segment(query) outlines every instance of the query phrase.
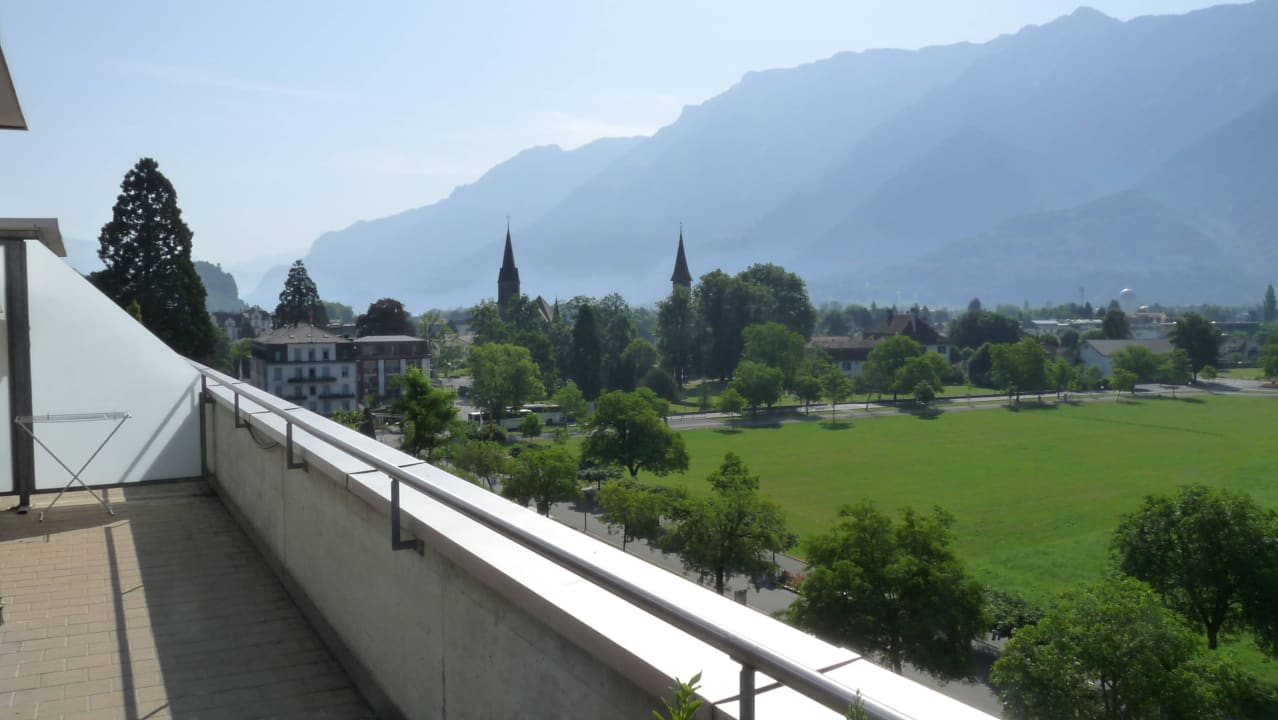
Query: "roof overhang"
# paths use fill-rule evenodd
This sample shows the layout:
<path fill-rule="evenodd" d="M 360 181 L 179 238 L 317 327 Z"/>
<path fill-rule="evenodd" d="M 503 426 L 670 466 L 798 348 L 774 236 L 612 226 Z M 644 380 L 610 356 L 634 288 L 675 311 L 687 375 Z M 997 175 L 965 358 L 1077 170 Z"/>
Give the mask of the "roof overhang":
<path fill-rule="evenodd" d="M 27 126 L 18 99 L 2 50 L 0 48 L 0 129 L 11 129 L 26 130 Z"/>
<path fill-rule="evenodd" d="M 10 219 L 0 218 L 0 240 L 37 240 L 43 243 L 58 257 L 67 257 L 57 220 L 52 218 L 36 219 Z"/>

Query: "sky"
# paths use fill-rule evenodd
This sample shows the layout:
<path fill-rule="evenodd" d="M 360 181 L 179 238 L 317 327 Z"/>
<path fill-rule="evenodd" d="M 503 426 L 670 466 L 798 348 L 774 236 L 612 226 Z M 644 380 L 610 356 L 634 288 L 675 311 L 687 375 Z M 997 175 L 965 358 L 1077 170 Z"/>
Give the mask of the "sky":
<path fill-rule="evenodd" d="M 677 119 L 680 111 L 725 91 L 749 71 L 798 65 L 846 51 L 985 40 L 1070 13 L 1078 0 L 987 0 L 677 1 L 563 0 L 500 3 L 381 0 L 374 2 L 223 2 L 16 0 L 0 5 L 0 40 L 31 131 L 0 133 L 0 217 L 58 217 L 65 237 L 96 242 L 127 171 L 143 156 L 153 157 L 175 186 L 185 219 L 194 232 L 194 256 L 233 268 L 274 264 L 300 256 L 321 233 L 432 203 L 524 148 L 552 143 L 571 149 L 601 136 L 647 135 Z M 1194 10 L 1217 2 L 1193 0 L 1095 0 L 1089 5 L 1118 19 Z"/>

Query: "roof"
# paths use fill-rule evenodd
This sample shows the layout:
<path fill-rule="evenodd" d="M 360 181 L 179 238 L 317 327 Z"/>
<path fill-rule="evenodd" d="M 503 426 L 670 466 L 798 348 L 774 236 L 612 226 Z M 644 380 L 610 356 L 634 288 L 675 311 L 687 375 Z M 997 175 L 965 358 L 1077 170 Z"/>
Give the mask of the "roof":
<path fill-rule="evenodd" d="M 355 339 L 355 342 L 360 343 L 404 342 L 427 342 L 424 338 L 406 335 L 378 335 L 376 336 L 362 336 Z"/>
<path fill-rule="evenodd" d="M 32 218 L 10 219 L 0 219 L 0 239 L 23 240 L 38 240 L 44 244 L 58 257 L 67 257 L 57 220 L 52 218 Z M 4 110 L 0 108 L 0 115 Z"/>
<path fill-rule="evenodd" d="M 682 228 L 680 228 L 680 232 L 675 266 L 671 278 L 671 282 L 678 285 L 691 286 L 693 278 L 690 273 L 687 263 L 682 232 Z"/>
<path fill-rule="evenodd" d="M 9 129 L 26 130 L 27 126 L 18 99 L 15 88 L 4 57 L 2 48 L 0 48 L 0 128 Z"/>
<path fill-rule="evenodd" d="M 338 335 L 327 329 L 321 329 L 305 323 L 295 325 L 276 328 L 258 335 L 253 342 L 268 345 L 281 345 L 323 342 L 324 343 L 349 343 L 353 341 L 343 336 Z"/>
<path fill-rule="evenodd" d="M 807 344 L 807 348 L 818 348 L 825 351 L 835 360 L 865 360 L 872 349 L 878 344 L 878 340 L 841 336 L 814 336 Z"/>
<path fill-rule="evenodd" d="M 1114 352 L 1129 346 L 1138 345 L 1149 348 L 1152 352 L 1160 354 L 1170 352 L 1175 346 L 1167 339 L 1131 339 L 1109 340 L 1091 339 L 1084 342 L 1089 344 L 1101 355 L 1107 357 Z"/>
<path fill-rule="evenodd" d="M 498 283 L 519 282 L 519 274 L 515 263 L 509 225 L 506 234 L 503 262 L 499 272 Z"/>
<path fill-rule="evenodd" d="M 869 337 L 886 337 L 902 335 L 908 336 L 923 345 L 932 345 L 947 342 L 946 338 L 939 333 L 936 329 L 913 313 L 907 313 L 890 314 L 886 319 L 873 329 L 865 333 Z"/>

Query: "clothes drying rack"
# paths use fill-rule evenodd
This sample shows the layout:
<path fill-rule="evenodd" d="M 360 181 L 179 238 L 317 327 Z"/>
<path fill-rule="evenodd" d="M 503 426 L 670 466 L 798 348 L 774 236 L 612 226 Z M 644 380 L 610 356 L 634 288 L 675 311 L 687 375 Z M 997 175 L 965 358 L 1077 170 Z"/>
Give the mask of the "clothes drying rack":
<path fill-rule="evenodd" d="M 14 422 L 20 427 L 62 467 L 71 477 L 50 504 L 40 512 L 39 519 L 42 523 L 46 514 L 72 485 L 77 482 L 114 517 L 114 511 L 104 496 L 100 496 L 83 481 L 82 475 L 92 462 L 131 416 L 125 411 L 107 412 L 56 414 L 21 416 L 15 418 Z M 114 426 L 84 463 L 78 471 L 72 471 L 53 450 L 38 437 L 34 428 L 40 424 L 69 423 L 81 423 L 83 422 L 113 422 Z"/>

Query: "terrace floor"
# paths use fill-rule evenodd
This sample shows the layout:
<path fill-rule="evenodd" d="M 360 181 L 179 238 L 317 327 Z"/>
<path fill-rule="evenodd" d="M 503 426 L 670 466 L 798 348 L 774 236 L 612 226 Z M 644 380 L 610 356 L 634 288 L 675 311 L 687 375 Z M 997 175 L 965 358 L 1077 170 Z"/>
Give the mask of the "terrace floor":
<path fill-rule="evenodd" d="M 0 628 L 0 718 L 149 720 L 163 718 L 370 718 L 374 716 L 238 525 L 202 482 L 107 490 L 117 515 L 112 517 L 84 491 L 66 494 L 40 523 L 38 509 L 48 505 L 52 495 L 34 496 L 32 513 L 0 512 L 0 590 L 4 603 L 4 624 Z"/>

